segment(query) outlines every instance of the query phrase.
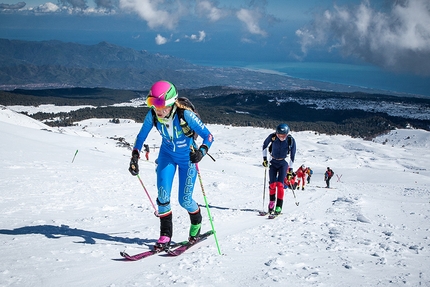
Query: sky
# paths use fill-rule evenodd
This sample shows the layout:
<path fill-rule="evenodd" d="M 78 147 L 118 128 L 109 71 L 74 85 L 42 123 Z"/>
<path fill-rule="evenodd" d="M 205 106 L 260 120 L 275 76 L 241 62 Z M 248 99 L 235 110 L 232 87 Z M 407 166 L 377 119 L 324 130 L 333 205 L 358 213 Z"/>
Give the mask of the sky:
<path fill-rule="evenodd" d="M 292 133 L 297 145 L 295 169 L 304 163 L 315 171 L 304 190 L 286 190 L 283 214 L 272 221 L 256 214 L 268 205 L 261 150 L 262 142 L 274 130 L 261 128 L 208 125 L 215 139 L 210 151 L 216 162 L 205 156 L 199 164 L 202 182 L 220 249 L 220 256 L 213 236 L 174 259 L 161 254 L 135 262 L 121 262 L 120 251 L 134 254 L 148 250 L 158 238 L 159 221 L 138 179 L 129 174 L 128 167 L 131 151 L 113 138 L 121 137 L 132 143 L 142 124 L 123 119 L 117 124 L 109 123 L 109 119 L 91 119 L 80 122 L 75 127 L 51 128 L 9 108 L 0 106 L 0 172 L 2 176 L 0 182 L 0 286 L 16 286 L 274 286 L 430 286 L 429 216 L 430 178 L 429 164 L 430 133 L 422 130 L 396 130 L 370 141 L 338 135 L 330 136 L 307 131 Z M 160 142 L 159 136 L 154 129 L 146 142 L 151 146 L 149 161 L 140 160 L 140 175 L 150 197 L 155 200 L 155 160 Z M 177 178 L 174 179 L 172 201 L 174 231 L 173 242 L 186 240 L 189 224 L 188 214 L 178 204 L 176 198 Z M 201 187 L 197 181 L 193 196 L 202 206 L 203 230 L 211 230 Z M 329 189 L 324 189 L 323 173 L 328 165 L 336 172 Z M 32 114 L 34 107 L 20 107 Z M 68 111 L 69 107 L 57 107 L 57 111 Z M 51 106 L 45 106 L 50 111 L 55 109 Z"/>
<path fill-rule="evenodd" d="M 288 62 L 309 63 L 319 62 L 377 67 L 380 71 L 389 73 L 394 76 L 380 81 L 396 81 L 395 76 L 402 75 L 415 78 L 407 79 L 415 85 L 424 85 L 430 95 L 430 88 L 426 84 L 430 77 L 430 2 L 426 0 L 387 0 L 383 1 L 361 0 L 320 0 L 304 1 L 282 0 L 247 1 L 171 0 L 167 1 L 153 0 L 60 0 L 51 2 L 33 0 L 25 2 L 3 1 L 0 5 L 0 37 L 5 38 L 37 41 L 54 39 L 85 44 L 94 44 L 105 41 L 139 50 L 145 50 L 181 57 L 194 63 L 245 66 L 250 64 L 267 63 L 266 67 L 271 64 Z"/>

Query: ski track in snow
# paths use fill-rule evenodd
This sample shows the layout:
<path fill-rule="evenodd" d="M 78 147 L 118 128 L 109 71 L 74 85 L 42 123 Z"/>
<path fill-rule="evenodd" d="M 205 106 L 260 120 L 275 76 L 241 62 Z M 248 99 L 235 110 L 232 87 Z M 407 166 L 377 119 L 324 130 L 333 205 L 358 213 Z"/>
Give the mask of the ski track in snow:
<path fill-rule="evenodd" d="M 309 132 L 293 133 L 298 145 L 294 170 L 304 163 L 315 171 L 304 191 L 296 189 L 297 207 L 291 191 L 286 190 L 282 215 L 271 221 L 257 212 L 268 205 L 268 193 L 263 204 L 264 169 L 262 165 L 261 145 L 264 139 L 272 130 L 256 128 L 208 125 L 216 139 L 210 151 L 216 162 L 206 156 L 199 165 L 204 187 L 222 255 L 218 255 L 214 235 L 177 258 L 158 255 L 136 262 L 122 262 L 118 252 L 125 250 L 130 254 L 146 251 L 158 239 L 159 221 L 139 181 L 127 172 L 131 150 L 117 145 L 110 137 L 123 137 L 131 144 L 142 125 L 124 121 L 120 124 L 110 124 L 107 119 L 85 120 L 75 127 L 57 129 L 45 127 L 25 116 L 3 108 L 0 112 L 0 129 L 3 135 L 0 143 L 1 161 L 0 234 L 2 260 L 0 264 L 0 286 L 324 286 L 430 286 L 429 193 L 430 178 L 428 149 L 430 133 L 417 130 L 399 130 L 370 142 L 339 135 L 331 136 Z M 154 163 L 160 140 L 155 129 L 146 142 L 151 146 L 150 161 L 140 160 L 141 177 L 154 202 L 156 198 Z M 189 215 L 177 204 L 176 179 L 171 193 L 174 224 L 173 242 L 187 239 Z M 198 178 L 193 197 L 202 205 L 203 231 L 211 229 Z M 331 182 L 333 189 L 317 188 L 324 185 L 323 174 L 328 165 L 336 172 Z M 76 159 L 71 162 L 77 149 Z"/>

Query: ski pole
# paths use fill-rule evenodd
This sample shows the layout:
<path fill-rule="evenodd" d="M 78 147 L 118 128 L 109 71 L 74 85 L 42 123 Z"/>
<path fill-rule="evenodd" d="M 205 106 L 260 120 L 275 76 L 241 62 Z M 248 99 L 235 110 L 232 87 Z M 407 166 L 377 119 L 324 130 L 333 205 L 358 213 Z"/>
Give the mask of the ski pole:
<path fill-rule="evenodd" d="M 72 160 L 72 164 L 73 163 L 76 156 L 78 152 L 78 151 L 77 149 Z"/>
<path fill-rule="evenodd" d="M 201 177 L 200 171 L 197 163 L 195 163 L 195 166 L 197 171 L 200 184 L 202 191 L 203 196 L 208 214 L 209 219 L 211 224 L 211 226 L 214 236 L 218 251 L 219 255 L 221 255 L 221 253 L 215 230 L 210 211 L 205 193 L 204 188 Z"/>
<path fill-rule="evenodd" d="M 299 206 L 299 202 L 297 201 L 295 193 L 293 189 L 291 188 L 293 195 L 295 199 L 295 202 L 296 206 Z"/>
<path fill-rule="evenodd" d="M 263 204 L 262 213 L 264 213 L 265 205 L 265 201 L 266 187 L 266 183 L 267 171 L 267 167 L 265 167 L 264 179 L 263 194 Z"/>
<path fill-rule="evenodd" d="M 140 177 L 138 173 L 137 175 L 137 179 L 138 178 L 147 196 L 151 204 L 154 209 L 154 215 L 157 217 L 159 217 L 158 211 L 157 210 L 148 192 L 143 183 L 143 182 Z"/>
<path fill-rule="evenodd" d="M 206 154 L 215 162 L 216 160 L 211 156 L 213 155 L 211 155 L 207 152 Z"/>

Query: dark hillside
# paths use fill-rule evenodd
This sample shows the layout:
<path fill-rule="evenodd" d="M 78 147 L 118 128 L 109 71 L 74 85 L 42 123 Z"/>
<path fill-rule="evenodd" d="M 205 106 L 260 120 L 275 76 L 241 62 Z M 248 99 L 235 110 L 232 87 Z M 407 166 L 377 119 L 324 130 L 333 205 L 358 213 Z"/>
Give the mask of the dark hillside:
<path fill-rule="evenodd" d="M 11 91 L 0 91 L 0 101 L 2 105 L 29 105 L 36 106 L 42 104 L 52 104 L 60 106 L 67 105 L 92 105 L 96 106 L 111 105 L 116 103 L 127 102 L 141 96 L 141 92 L 126 90 L 118 90 L 102 88 L 61 88 L 63 89 L 29 90 L 18 89 Z"/>
<path fill-rule="evenodd" d="M 417 120 L 391 116 L 385 113 L 377 112 L 365 111 L 357 109 L 342 110 L 334 109 L 316 109 L 311 106 L 301 105 L 295 102 L 281 103 L 274 101 L 268 101 L 267 97 L 247 95 L 228 95 L 219 97 L 207 98 L 190 97 L 200 113 L 207 123 L 222 124 L 240 126 L 256 126 L 269 128 L 273 128 L 280 122 L 287 122 L 294 131 L 311 130 L 328 134 L 341 134 L 350 135 L 354 137 L 370 138 L 395 128 L 404 128 L 408 125 L 430 130 L 430 120 Z"/>
<path fill-rule="evenodd" d="M 281 122 L 287 122 L 294 131 L 310 130 L 328 134 L 342 134 L 369 139 L 395 128 L 413 127 L 430 130 L 430 100 L 419 98 L 400 98 L 382 95 L 371 95 L 360 93 L 337 93 L 306 91 L 264 91 L 244 90 L 221 87 L 210 87 L 205 89 L 187 90 L 180 90 L 180 95 L 189 97 L 194 104 L 205 123 L 273 128 Z M 149 108 L 143 107 L 116 107 L 108 106 L 117 103 L 126 103 L 133 99 L 145 97 L 148 91 L 132 91 L 124 90 L 76 88 L 68 89 L 30 90 L 15 90 L 11 92 L 0 92 L 0 105 L 34 105 L 45 104 L 68 105 L 92 105 L 98 108 L 89 108 L 81 109 L 67 113 L 38 113 L 30 116 L 54 126 L 73 125 L 75 122 L 90 118 L 127 118 L 142 122 Z"/>

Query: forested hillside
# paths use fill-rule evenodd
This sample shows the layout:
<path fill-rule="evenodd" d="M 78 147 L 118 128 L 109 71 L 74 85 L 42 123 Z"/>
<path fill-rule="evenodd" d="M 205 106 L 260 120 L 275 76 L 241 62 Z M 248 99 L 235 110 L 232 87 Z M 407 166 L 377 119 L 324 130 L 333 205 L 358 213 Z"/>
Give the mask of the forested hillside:
<path fill-rule="evenodd" d="M 430 100 L 422 98 L 401 98 L 384 95 L 375 95 L 360 93 L 338 93 L 307 91 L 263 91 L 245 90 L 221 87 L 206 87 L 208 88 L 181 90 L 180 95 L 188 97 L 192 100 L 205 123 L 220 124 L 238 126 L 251 126 L 273 128 L 280 122 L 285 122 L 289 124 L 293 131 L 311 130 L 316 132 L 328 134 L 341 134 L 368 139 L 396 128 L 412 127 L 430 130 Z M 16 90 L 8 92 L 0 91 L 0 104 L 7 106 L 19 105 L 32 106 L 43 104 L 68 105 L 74 106 L 89 105 L 94 107 L 81 108 L 74 111 L 57 113 L 37 113 L 29 115 L 38 120 L 43 121 L 52 126 L 68 126 L 85 119 L 94 118 L 129 118 L 141 123 L 149 108 L 130 103 L 135 99 L 141 99 L 146 96 L 147 91 L 136 91 L 105 89 L 71 88 L 69 89 L 30 90 Z M 129 103 L 128 106 L 111 106 L 116 103 Z"/>

